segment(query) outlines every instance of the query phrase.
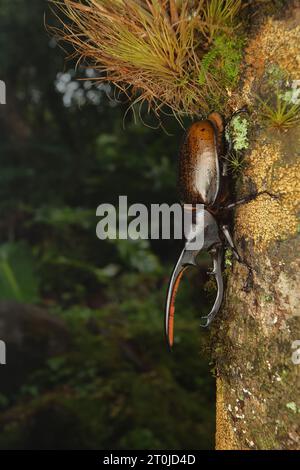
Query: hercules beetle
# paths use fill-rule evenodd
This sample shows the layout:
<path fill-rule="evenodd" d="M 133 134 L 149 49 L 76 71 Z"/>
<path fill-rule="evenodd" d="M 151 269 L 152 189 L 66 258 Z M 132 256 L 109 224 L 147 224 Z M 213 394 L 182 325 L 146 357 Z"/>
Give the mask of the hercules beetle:
<path fill-rule="evenodd" d="M 232 115 L 225 125 L 220 114 L 216 112 L 211 113 L 206 120 L 193 123 L 186 132 L 182 143 L 179 155 L 179 168 L 178 187 L 181 200 L 185 210 L 191 210 L 195 212 L 195 204 L 204 204 L 204 243 L 201 249 L 210 253 L 213 263 L 213 269 L 209 274 L 214 275 L 217 283 L 217 295 L 213 306 L 209 314 L 203 318 L 205 322 L 204 327 L 208 327 L 221 307 L 224 291 L 222 274 L 223 248 L 225 244 L 230 247 L 236 259 L 247 266 L 251 275 L 251 267 L 241 259 L 235 247 L 227 224 L 224 223 L 226 211 L 233 208 L 237 205 L 249 202 L 261 194 L 272 195 L 266 191 L 257 192 L 234 202 L 230 202 L 229 180 L 226 159 L 231 150 L 231 141 L 225 153 L 225 141 L 224 134 L 233 117 L 242 112 L 248 112 L 244 107 Z M 168 344 L 172 347 L 174 339 L 174 325 L 175 299 L 178 287 L 184 270 L 190 266 L 197 266 L 196 260 L 199 250 L 192 250 L 188 248 L 191 240 L 187 237 L 184 247 L 175 266 L 170 279 L 167 295 L 165 313 L 165 331 Z"/>

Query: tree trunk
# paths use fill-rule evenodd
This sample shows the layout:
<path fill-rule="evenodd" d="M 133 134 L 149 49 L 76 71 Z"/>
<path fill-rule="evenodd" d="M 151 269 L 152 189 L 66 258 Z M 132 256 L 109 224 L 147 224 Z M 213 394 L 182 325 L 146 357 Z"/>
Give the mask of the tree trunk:
<path fill-rule="evenodd" d="M 243 288 L 247 275 L 247 269 L 236 262 L 229 277 L 223 309 L 212 333 L 217 369 L 217 420 L 216 449 L 300 449 L 300 434 L 299 429 L 300 413 L 299 372 L 300 342 L 299 275 L 299 242 L 297 215 L 299 208 L 299 191 L 298 177 L 300 173 L 299 158 L 300 128 L 299 123 L 287 131 L 276 131 L 255 123 L 251 132 L 250 145 L 245 157 L 247 165 L 244 171 L 239 193 L 246 194 L 256 189 L 279 195 L 279 200 L 266 195 L 261 196 L 252 202 L 239 207 L 235 213 L 235 240 L 240 252 L 254 270 L 253 284 L 247 293 Z M 267 18 L 255 29 L 246 51 L 243 87 L 231 99 L 237 109 L 247 102 L 252 112 L 251 117 L 259 124 L 259 118 L 257 94 L 266 92 L 273 73 L 279 68 L 287 73 L 291 80 L 300 80 L 300 29 L 299 25 L 300 11 L 299 2 L 290 2 L 289 9 L 279 18 Z"/>

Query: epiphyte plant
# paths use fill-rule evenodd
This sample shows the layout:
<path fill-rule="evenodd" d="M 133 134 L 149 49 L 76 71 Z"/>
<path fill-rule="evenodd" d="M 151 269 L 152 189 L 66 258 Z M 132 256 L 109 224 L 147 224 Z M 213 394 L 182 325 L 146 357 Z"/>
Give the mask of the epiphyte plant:
<path fill-rule="evenodd" d="M 279 92 L 277 92 L 274 104 L 269 104 L 269 101 L 264 101 L 260 99 L 261 107 L 261 116 L 263 121 L 268 127 L 276 129 L 280 131 L 287 130 L 296 125 L 300 122 L 300 104 L 296 103 L 291 103 L 284 98 Z"/>
<path fill-rule="evenodd" d="M 52 30 L 58 38 L 72 45 L 74 49 L 74 55 L 82 62 L 95 70 L 96 74 L 95 81 L 110 81 L 125 95 L 134 97 L 134 105 L 146 102 L 158 115 L 164 106 L 169 107 L 177 117 L 184 115 L 199 115 L 209 111 L 213 96 L 220 101 L 227 96 L 228 90 L 238 76 L 241 59 L 241 44 L 235 32 L 239 26 L 237 16 L 242 7 L 242 0 L 201 0 L 197 1 L 183 0 L 66 0 L 60 1 L 52 0 L 52 4 L 62 26 Z"/>

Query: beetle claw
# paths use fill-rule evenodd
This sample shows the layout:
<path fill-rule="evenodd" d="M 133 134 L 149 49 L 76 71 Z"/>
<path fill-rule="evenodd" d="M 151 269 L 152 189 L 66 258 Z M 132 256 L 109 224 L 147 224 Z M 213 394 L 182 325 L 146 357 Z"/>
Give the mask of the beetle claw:
<path fill-rule="evenodd" d="M 208 271 L 205 273 L 210 276 L 216 275 L 214 274 L 216 273 L 212 270 Z"/>
<path fill-rule="evenodd" d="M 207 320 L 203 323 L 200 323 L 200 325 L 202 328 L 206 328 L 210 325 L 211 321 L 212 320 L 209 320 L 208 316 L 205 316 L 201 317 L 201 320 Z"/>

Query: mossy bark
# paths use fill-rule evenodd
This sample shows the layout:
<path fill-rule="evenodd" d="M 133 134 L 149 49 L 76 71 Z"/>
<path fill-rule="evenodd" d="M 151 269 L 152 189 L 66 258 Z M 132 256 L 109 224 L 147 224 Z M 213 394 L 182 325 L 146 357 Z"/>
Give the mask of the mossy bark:
<path fill-rule="evenodd" d="M 298 2 L 290 2 L 289 8 L 280 18 L 270 17 L 262 21 L 250 40 L 245 61 L 244 81 L 240 90 L 231 98 L 237 107 L 247 102 L 251 109 L 254 124 L 250 137 L 250 146 L 245 156 L 247 165 L 242 177 L 239 192 L 245 194 L 253 189 L 269 191 L 280 196 L 277 200 L 265 195 L 235 211 L 235 240 L 240 252 L 254 270 L 253 284 L 248 292 L 243 289 L 247 276 L 247 269 L 235 262 L 229 276 L 223 309 L 212 333 L 217 369 L 217 420 L 216 449 L 300 449 L 300 366 L 296 361 L 295 342 L 300 339 L 299 278 L 299 236 L 297 232 L 297 214 L 299 210 L 299 177 L 300 125 L 295 126 L 287 131 L 273 131 L 260 124 L 256 95 L 268 88 L 272 76 L 269 72 L 275 66 L 288 73 L 290 79 L 300 79 L 299 61 L 299 22 L 300 10 Z"/>

